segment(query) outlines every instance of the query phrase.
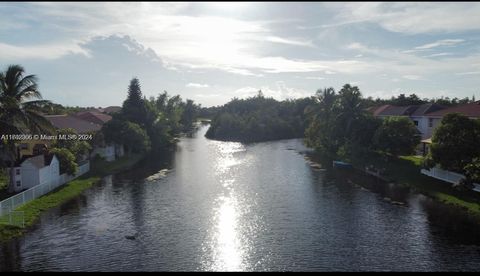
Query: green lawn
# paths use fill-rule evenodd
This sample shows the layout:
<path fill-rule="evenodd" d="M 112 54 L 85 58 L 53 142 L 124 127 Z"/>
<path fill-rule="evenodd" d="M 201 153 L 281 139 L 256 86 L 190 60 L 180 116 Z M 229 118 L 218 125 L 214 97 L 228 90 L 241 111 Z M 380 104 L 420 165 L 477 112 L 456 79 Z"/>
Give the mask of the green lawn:
<path fill-rule="evenodd" d="M 372 164 L 378 168 L 383 168 L 385 171 L 385 177 L 389 180 L 398 184 L 410 187 L 419 192 L 446 203 L 455 205 L 464 208 L 480 218 L 480 195 L 474 192 L 462 192 L 452 188 L 450 183 L 444 182 L 428 176 L 421 174 L 423 157 L 419 156 L 410 156 L 390 157 L 386 158 L 376 154 L 372 155 L 358 160 L 354 160 L 353 163 L 357 168 L 362 169 L 367 165 Z"/>
<path fill-rule="evenodd" d="M 101 177 L 90 177 L 88 178 L 80 177 L 39 198 L 38 198 L 23 205 L 16 209 L 16 211 L 23 211 L 24 213 L 25 229 L 33 225 L 42 213 L 44 211 L 57 206 L 79 195 L 86 189 L 90 187 L 95 183 L 99 181 Z M 0 224 L 0 240 L 6 240 L 23 234 L 25 230 L 24 228 Z"/>
<path fill-rule="evenodd" d="M 74 180 L 43 196 L 25 204 L 16 209 L 16 211 L 23 211 L 25 220 L 25 228 L 16 227 L 10 225 L 0 224 L 0 241 L 4 241 L 22 235 L 28 227 L 32 226 L 38 219 L 42 212 L 49 209 L 57 206 L 77 196 L 100 180 L 102 176 L 114 173 L 132 166 L 142 159 L 145 155 L 137 155 L 125 156 L 112 162 L 108 162 L 101 160 L 95 160 L 90 163 L 91 170 L 86 175 Z"/>

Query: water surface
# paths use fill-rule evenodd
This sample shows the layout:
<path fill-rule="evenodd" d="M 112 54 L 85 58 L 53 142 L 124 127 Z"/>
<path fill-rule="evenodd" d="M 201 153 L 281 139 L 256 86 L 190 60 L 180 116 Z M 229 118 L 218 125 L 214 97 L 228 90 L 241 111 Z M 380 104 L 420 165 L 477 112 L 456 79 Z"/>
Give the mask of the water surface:
<path fill-rule="evenodd" d="M 480 270 L 480 250 L 477 224 L 457 211 L 404 189 L 359 176 L 352 176 L 311 168 L 304 158 L 307 150 L 299 139 L 286 140 L 245 145 L 239 143 L 214 141 L 204 138 L 205 126 L 191 137 L 182 138 L 175 152 L 151 157 L 130 171 L 106 177 L 101 182 L 76 199 L 45 213 L 37 227 L 23 237 L 0 246 L 0 270 L 97 271 L 193 271 L 201 270 L 242 271 L 283 270 L 296 271 L 429 270 Z M 392 204 L 391 200 L 406 203 L 402 205 Z"/>

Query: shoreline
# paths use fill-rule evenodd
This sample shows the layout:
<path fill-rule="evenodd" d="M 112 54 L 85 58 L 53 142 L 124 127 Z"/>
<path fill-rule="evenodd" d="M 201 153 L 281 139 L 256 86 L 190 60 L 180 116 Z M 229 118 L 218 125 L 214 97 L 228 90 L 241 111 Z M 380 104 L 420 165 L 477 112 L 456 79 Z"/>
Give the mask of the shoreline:
<path fill-rule="evenodd" d="M 424 195 L 440 203 L 446 204 L 453 207 L 461 209 L 468 215 L 473 216 L 480 224 L 480 196 L 471 191 L 459 191 L 452 188 L 450 183 L 445 182 L 427 176 L 420 173 L 422 158 L 415 156 L 409 156 L 389 157 L 388 162 L 378 156 L 370 156 L 362 159 L 352 160 L 353 171 L 379 180 L 385 182 L 385 184 L 392 183 L 396 185 L 410 188 L 414 192 Z M 365 166 L 374 165 L 375 167 L 384 169 L 384 173 L 379 176 L 368 174 L 365 170 Z M 319 153 L 314 153 L 312 160 L 326 167 L 325 164 L 331 164 L 320 156 Z"/>
<path fill-rule="evenodd" d="M 29 202 L 17 208 L 16 211 L 23 211 L 24 215 L 25 227 L 20 227 L 10 225 L 0 224 L 0 244 L 24 235 L 36 224 L 42 214 L 46 211 L 62 204 L 78 196 L 86 190 L 99 182 L 104 176 L 120 172 L 131 168 L 145 158 L 149 153 L 144 154 L 134 154 L 130 156 L 124 156 L 112 162 L 108 162 L 101 160 L 92 160 L 91 170 L 86 174 L 63 185 L 43 196 Z"/>

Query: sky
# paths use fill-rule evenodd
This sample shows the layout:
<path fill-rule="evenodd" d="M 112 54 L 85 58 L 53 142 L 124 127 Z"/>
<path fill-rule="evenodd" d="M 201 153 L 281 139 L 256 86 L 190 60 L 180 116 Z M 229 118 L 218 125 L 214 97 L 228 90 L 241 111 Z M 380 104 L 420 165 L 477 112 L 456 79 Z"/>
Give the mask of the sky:
<path fill-rule="evenodd" d="M 333 87 L 338 91 L 344 84 L 349 83 L 359 87 L 364 97 L 386 98 L 403 93 L 407 95 L 414 93 L 422 98 L 457 97 L 480 97 L 480 3 L 426 2 L 421 3 L 341 2 L 205 2 L 199 3 L 177 2 L 107 2 L 47 3 L 1 2 L 0 7 L 0 69 L 5 70 L 9 64 L 21 64 L 28 74 L 35 74 L 39 79 L 39 87 L 44 99 L 70 106 L 98 106 L 121 105 L 126 96 L 129 82 L 133 77 L 139 78 L 143 94 L 148 98 L 166 91 L 172 95 L 180 94 L 183 99 L 191 99 L 205 107 L 224 104 L 234 97 L 243 98 L 255 95 L 260 88 L 264 94 L 279 100 L 313 96 L 318 89 Z"/>

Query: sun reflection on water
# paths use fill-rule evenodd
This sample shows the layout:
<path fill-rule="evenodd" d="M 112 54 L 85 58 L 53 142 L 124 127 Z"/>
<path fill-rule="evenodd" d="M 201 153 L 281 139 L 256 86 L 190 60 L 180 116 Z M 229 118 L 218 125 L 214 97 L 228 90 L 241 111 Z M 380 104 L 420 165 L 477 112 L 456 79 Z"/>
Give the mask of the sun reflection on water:
<path fill-rule="evenodd" d="M 216 211 L 216 221 L 217 219 L 215 238 L 214 261 L 212 269 L 216 271 L 238 271 L 243 270 L 243 252 L 238 230 L 238 214 L 236 207 L 235 200 L 230 197 L 221 197 L 219 200 L 220 204 L 218 209 Z"/>
<path fill-rule="evenodd" d="M 241 230 L 241 215 L 239 203 L 235 189 L 235 175 L 234 171 L 235 167 L 245 161 L 238 153 L 246 151 L 245 146 L 240 143 L 220 143 L 215 145 L 217 153 L 219 157 L 215 167 L 215 173 L 219 180 L 219 194 L 215 201 L 214 215 L 213 220 L 211 242 L 209 245 L 212 251 L 212 259 L 210 264 L 208 270 L 219 271 L 240 271 L 245 270 L 245 253 Z"/>

